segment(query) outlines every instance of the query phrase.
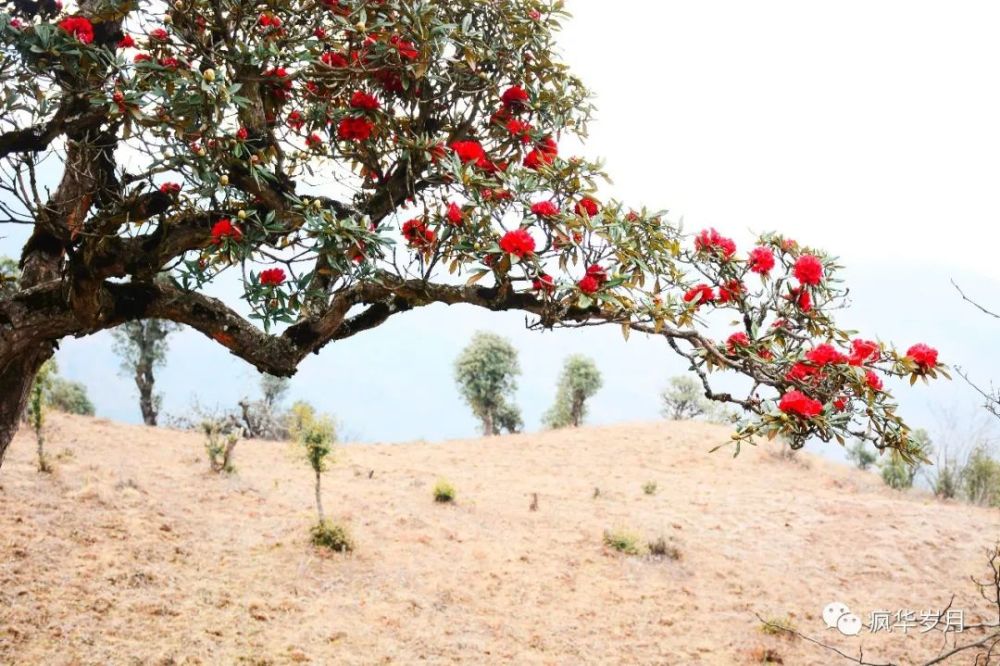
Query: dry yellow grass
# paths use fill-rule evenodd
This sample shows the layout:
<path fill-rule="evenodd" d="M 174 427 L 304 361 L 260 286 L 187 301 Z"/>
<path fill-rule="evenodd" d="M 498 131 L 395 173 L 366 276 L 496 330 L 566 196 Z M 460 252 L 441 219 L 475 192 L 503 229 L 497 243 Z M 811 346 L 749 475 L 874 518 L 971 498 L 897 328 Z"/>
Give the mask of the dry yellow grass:
<path fill-rule="evenodd" d="M 707 450 L 728 437 L 726 429 L 695 423 L 655 423 L 464 441 L 342 447 L 325 481 L 326 511 L 350 526 L 359 548 L 353 555 L 326 554 L 307 543 L 313 517 L 310 471 L 286 443 L 250 442 L 238 446 L 233 477 L 210 475 L 198 435 L 57 415 L 49 442 L 57 471 L 51 476 L 34 472 L 29 432 L 15 440 L 0 476 L 0 662 L 14 664 L 280 664 L 291 663 L 742 664 L 770 650 L 788 664 L 836 664 L 836 659 L 804 641 L 764 635 L 755 616 L 791 617 L 800 630 L 855 653 L 908 663 L 937 651 L 940 637 L 876 633 L 848 639 L 824 628 L 819 614 L 824 604 L 838 599 L 865 616 L 871 609 L 927 609 L 944 606 L 953 592 L 969 623 L 979 608 L 969 577 L 984 571 L 983 550 L 1000 535 L 1000 513 L 889 491 L 875 477 L 807 456 L 805 465 L 776 459 L 754 449 L 736 458 Z M 626 557 L 603 546 L 604 529 L 624 527 L 650 539 L 663 536 L 680 550 L 680 560 Z M 443 476 L 457 488 L 455 505 L 434 503 L 430 488 Z M 645 481 L 657 481 L 656 494 L 643 493 Z"/>

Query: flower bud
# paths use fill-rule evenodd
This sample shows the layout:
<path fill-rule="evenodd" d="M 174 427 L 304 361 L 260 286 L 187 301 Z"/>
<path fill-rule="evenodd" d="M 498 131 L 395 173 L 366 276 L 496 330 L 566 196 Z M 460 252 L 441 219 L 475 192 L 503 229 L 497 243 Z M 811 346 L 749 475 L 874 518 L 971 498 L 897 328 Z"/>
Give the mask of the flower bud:
<path fill-rule="evenodd" d="M 215 73 L 214 69 L 208 68 L 203 73 L 203 77 L 205 81 L 211 82 L 215 80 Z"/>
<path fill-rule="evenodd" d="M 237 216 L 240 220 L 244 220 L 247 218 L 247 214 L 245 210 L 240 210 L 237 215 Z"/>
<path fill-rule="evenodd" d="M 226 186 L 229 184 L 230 180 L 228 175 L 222 175 L 219 180 L 220 184 L 224 186 Z"/>

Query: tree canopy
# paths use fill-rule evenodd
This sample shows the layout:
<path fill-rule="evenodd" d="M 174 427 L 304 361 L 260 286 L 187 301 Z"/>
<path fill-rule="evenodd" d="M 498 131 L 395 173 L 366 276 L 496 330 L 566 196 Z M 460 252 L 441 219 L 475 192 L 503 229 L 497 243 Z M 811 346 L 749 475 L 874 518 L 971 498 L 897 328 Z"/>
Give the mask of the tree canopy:
<path fill-rule="evenodd" d="M 22 409 L 29 380 L 62 337 L 84 335 L 134 320 L 158 319 L 187 324 L 265 372 L 288 377 L 305 356 L 412 309 L 440 303 L 524 311 L 537 328 L 607 324 L 661 338 L 692 367 L 707 397 L 740 407 L 749 415 L 735 435 L 737 442 L 784 433 L 799 447 L 811 435 L 826 440 L 856 436 L 910 456 L 918 453 L 880 377 L 932 378 L 942 371 L 935 350 L 918 343 L 902 353 L 885 343 L 855 337 L 837 327 L 832 314 L 846 302 L 835 257 L 777 233 L 766 233 L 744 252 L 713 229 L 689 236 L 657 211 L 604 198 L 597 187 L 606 177 L 597 160 L 564 152 L 568 137 L 585 138 L 591 108 L 586 88 L 557 54 L 554 36 L 567 15 L 560 0 L 293 0 L 265 5 L 237 0 L 178 0 L 163 6 L 112 0 L 83 0 L 72 15 L 51 0 L 20 0 L 0 20 L 0 72 L 7 90 L 0 104 L 1 223 L 30 225 L 17 292 L 0 296 L 0 314 L 8 329 L 0 355 L 0 425 Z M 243 305 L 208 296 L 205 289 L 227 273 L 242 285 Z M 750 379 L 740 395 L 715 390 L 712 375 L 732 371 Z M 711 339 L 706 322 L 713 312 L 735 323 L 737 330 L 725 342 Z M 53 189 L 39 182 L 44 171 L 58 168 Z M 0 427 L 0 453 L 13 431 Z"/>

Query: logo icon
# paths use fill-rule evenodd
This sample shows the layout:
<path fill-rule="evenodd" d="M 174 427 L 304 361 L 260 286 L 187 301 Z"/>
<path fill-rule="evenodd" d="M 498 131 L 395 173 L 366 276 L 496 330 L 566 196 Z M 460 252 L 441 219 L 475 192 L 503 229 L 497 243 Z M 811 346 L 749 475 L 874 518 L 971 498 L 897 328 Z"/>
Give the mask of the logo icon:
<path fill-rule="evenodd" d="M 862 624 L 860 618 L 855 614 L 851 613 L 847 605 L 841 602 L 833 602 L 826 605 L 822 612 L 822 617 L 824 622 L 828 628 L 835 628 L 843 634 L 849 636 L 854 636 L 859 634 L 862 628 Z"/>

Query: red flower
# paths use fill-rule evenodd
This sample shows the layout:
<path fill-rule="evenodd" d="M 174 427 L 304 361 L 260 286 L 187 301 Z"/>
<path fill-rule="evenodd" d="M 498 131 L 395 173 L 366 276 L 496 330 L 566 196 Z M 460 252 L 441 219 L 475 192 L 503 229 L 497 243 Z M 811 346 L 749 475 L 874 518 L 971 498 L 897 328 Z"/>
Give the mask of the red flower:
<path fill-rule="evenodd" d="M 788 298 L 794 302 L 802 312 L 809 312 L 812 308 L 812 302 L 810 292 L 803 288 L 791 288 Z"/>
<path fill-rule="evenodd" d="M 482 146 L 478 141 L 470 140 L 453 142 L 450 147 L 455 152 L 459 159 L 464 164 L 473 163 L 477 166 L 484 168 L 489 165 L 485 152 Z"/>
<path fill-rule="evenodd" d="M 181 186 L 179 184 L 172 182 L 165 182 L 160 187 L 160 191 L 165 194 L 174 195 L 178 194 L 181 190 Z"/>
<path fill-rule="evenodd" d="M 169 33 L 163 28 L 157 28 L 150 32 L 149 36 L 153 41 L 157 41 L 161 42 L 169 40 Z"/>
<path fill-rule="evenodd" d="M 393 35 L 389 41 L 390 45 L 396 48 L 402 58 L 411 60 L 415 59 L 419 56 L 419 52 L 415 47 L 413 42 L 403 39 L 397 35 Z"/>
<path fill-rule="evenodd" d="M 87 18 L 80 16 L 74 16 L 66 18 L 59 22 L 58 26 L 65 32 L 75 38 L 80 42 L 86 44 L 92 43 L 94 36 L 93 25 Z"/>
<path fill-rule="evenodd" d="M 131 35 L 126 34 L 118 41 L 117 46 L 119 48 L 131 48 L 135 46 L 135 41 Z"/>
<path fill-rule="evenodd" d="M 306 139 L 306 145 L 311 149 L 317 149 L 322 146 L 323 142 L 322 138 L 316 133 L 311 133 Z"/>
<path fill-rule="evenodd" d="M 348 61 L 346 57 L 340 53 L 329 51 L 325 51 L 320 57 L 321 62 L 330 67 L 337 68 L 348 67 Z"/>
<path fill-rule="evenodd" d="M 350 106 L 354 108 L 369 111 L 377 111 L 380 107 L 380 103 L 375 97 L 362 91 L 354 91 L 350 100 Z"/>
<path fill-rule="evenodd" d="M 287 123 L 292 129 L 296 131 L 300 130 L 304 123 L 304 119 L 302 115 L 299 111 L 292 111 L 288 116 Z"/>
<path fill-rule="evenodd" d="M 817 367 L 805 363 L 797 362 L 789 369 L 785 376 L 786 380 L 791 381 L 805 382 L 818 374 L 822 376 Z"/>
<path fill-rule="evenodd" d="M 811 418 L 818 415 L 822 412 L 822 404 L 817 400 L 810 398 L 798 390 L 793 389 L 784 394 L 781 398 L 778 406 L 780 410 L 786 413 L 796 415 L 805 418 Z"/>
<path fill-rule="evenodd" d="M 724 285 L 719 287 L 719 301 L 723 303 L 727 303 L 734 300 L 739 297 L 739 295 L 745 292 L 745 287 L 741 281 L 735 279 L 726 282 Z"/>
<path fill-rule="evenodd" d="M 844 396 L 840 396 L 833 401 L 834 408 L 838 411 L 844 411 L 847 405 L 847 398 Z"/>
<path fill-rule="evenodd" d="M 532 129 L 532 125 L 528 122 L 517 119 L 512 119 L 506 124 L 506 128 L 511 135 L 520 139 L 521 143 L 527 143 L 531 138 L 530 133 Z"/>
<path fill-rule="evenodd" d="M 534 203 L 531 207 L 531 212 L 538 217 L 552 217 L 559 214 L 559 208 L 554 202 L 550 200 L 543 201 Z"/>
<path fill-rule="evenodd" d="M 876 391 L 882 390 L 883 386 L 882 380 L 871 369 L 866 369 L 865 373 L 866 383 L 870 388 Z"/>
<path fill-rule="evenodd" d="M 237 226 L 233 225 L 229 219 L 221 219 L 212 227 L 211 234 L 211 242 L 215 245 L 220 245 L 226 237 L 238 242 L 242 237 L 242 232 Z"/>
<path fill-rule="evenodd" d="M 371 136 L 374 130 L 374 124 L 365 118 L 348 118 L 341 119 L 338 125 L 338 137 L 343 140 L 362 141 L 367 141 Z"/>
<path fill-rule="evenodd" d="M 450 224 L 458 226 L 462 224 L 464 219 L 464 215 L 461 207 L 457 204 L 453 202 L 448 205 L 446 216 Z"/>
<path fill-rule="evenodd" d="M 262 271 L 259 275 L 259 283 L 263 286 L 279 286 L 285 282 L 286 275 L 283 269 L 279 268 L 272 268 Z"/>
<path fill-rule="evenodd" d="M 506 90 L 501 96 L 501 101 L 503 106 L 516 111 L 522 109 L 529 98 L 528 93 L 519 85 L 514 85 Z"/>
<path fill-rule="evenodd" d="M 152 59 L 150 55 L 145 53 L 138 53 L 134 56 L 133 63 L 137 63 L 150 61 Z"/>
<path fill-rule="evenodd" d="M 605 268 L 599 265 L 595 264 L 587 267 L 586 274 L 595 278 L 599 284 L 603 286 L 609 279 Z"/>
<path fill-rule="evenodd" d="M 699 305 L 712 302 L 715 300 L 714 290 L 710 285 L 702 283 L 692 288 L 686 292 L 683 298 L 684 302 L 693 302 Z"/>
<path fill-rule="evenodd" d="M 816 365 L 821 366 L 833 364 L 840 364 L 848 362 L 848 358 L 843 354 L 830 344 L 820 344 L 806 353 L 805 358 Z"/>
<path fill-rule="evenodd" d="M 414 218 L 404 223 L 402 227 L 402 232 L 404 237 L 412 247 L 424 248 L 433 244 L 436 237 L 435 231 L 428 229 L 424 221 L 418 218 Z"/>
<path fill-rule="evenodd" d="M 766 276 L 775 265 L 775 258 L 771 250 L 766 247 L 756 247 L 749 253 L 749 267 L 751 271 Z"/>
<path fill-rule="evenodd" d="M 812 255 L 802 255 L 796 262 L 793 268 L 793 274 L 803 285 L 815 285 L 819 284 L 823 276 L 823 266 L 819 259 Z"/>
<path fill-rule="evenodd" d="M 523 229 L 516 229 L 505 233 L 499 243 L 501 250 L 505 252 L 521 258 L 534 252 L 535 248 L 535 241 L 527 230 Z"/>
<path fill-rule="evenodd" d="M 322 27 L 318 27 L 314 30 L 313 34 L 317 39 L 324 40 L 327 36 L 326 31 Z"/>
<path fill-rule="evenodd" d="M 936 367 L 938 360 L 938 351 L 935 349 L 923 343 L 919 343 L 910 347 L 906 353 L 906 357 L 915 363 L 922 372 Z"/>
<path fill-rule="evenodd" d="M 236 138 L 242 141 L 246 140 L 249 134 L 246 127 L 240 127 L 236 133 Z"/>
<path fill-rule="evenodd" d="M 552 293 L 555 289 L 555 284 L 552 276 L 542 273 L 539 276 L 533 279 L 532 286 L 533 290 L 538 291 L 543 291 L 546 293 Z"/>
<path fill-rule="evenodd" d="M 582 293 L 590 295 L 600 290 L 601 285 L 600 281 L 592 275 L 587 274 L 578 282 L 578 286 Z"/>
<path fill-rule="evenodd" d="M 852 340 L 852 352 L 850 358 L 850 364 L 857 366 L 862 364 L 879 352 L 879 345 L 875 342 L 859 339 Z"/>
<path fill-rule="evenodd" d="M 588 216 L 593 217 L 597 215 L 600 209 L 600 207 L 597 201 L 589 197 L 584 197 L 576 204 L 575 209 L 576 214 L 582 216 L 585 214 Z"/>
<path fill-rule="evenodd" d="M 733 354 L 737 348 L 749 347 L 750 343 L 750 340 L 747 334 L 743 332 L 736 332 L 729 336 L 726 342 L 726 349 L 729 354 Z"/>
<path fill-rule="evenodd" d="M 555 155 L 543 152 L 538 149 L 532 149 L 525 157 L 522 163 L 524 167 L 533 170 L 537 170 L 544 165 L 551 164 L 555 157 Z"/>
<path fill-rule="evenodd" d="M 159 60 L 159 65 L 167 69 L 176 70 L 181 67 L 181 62 L 177 58 L 171 57 L 164 57 Z"/>
<path fill-rule="evenodd" d="M 724 237 L 713 228 L 702 231 L 695 239 L 695 249 L 699 252 L 710 252 L 717 251 L 721 254 L 722 258 L 728 260 L 736 253 L 736 245 L 731 239 Z"/>

